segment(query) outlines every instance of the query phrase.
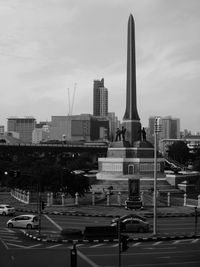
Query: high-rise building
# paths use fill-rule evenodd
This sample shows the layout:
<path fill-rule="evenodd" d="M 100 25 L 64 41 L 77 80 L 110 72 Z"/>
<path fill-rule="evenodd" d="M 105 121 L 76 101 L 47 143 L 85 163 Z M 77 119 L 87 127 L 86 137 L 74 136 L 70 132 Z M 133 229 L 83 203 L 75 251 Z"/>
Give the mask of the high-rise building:
<path fill-rule="evenodd" d="M 63 140 L 63 139 L 67 141 L 91 141 L 108 140 L 109 132 L 109 121 L 106 117 L 93 116 L 90 114 L 79 114 L 81 115 L 61 116 L 52 116 L 52 118 L 50 130 L 50 140 Z"/>
<path fill-rule="evenodd" d="M 66 140 L 70 140 L 71 138 L 71 122 L 70 117 L 72 116 L 52 116 L 51 119 L 50 131 L 49 136 L 50 136 L 49 139 L 52 140 L 62 140 L 64 136 Z"/>
<path fill-rule="evenodd" d="M 41 142 L 45 142 L 49 140 L 50 136 L 49 135 L 50 123 L 48 122 L 41 122 L 37 124 L 36 123 L 36 128 L 33 130 L 32 135 L 32 143 L 36 144 Z"/>
<path fill-rule="evenodd" d="M 165 116 L 167 117 L 162 117 L 161 120 L 162 126 L 162 130 L 160 134 L 160 139 L 179 139 L 180 137 L 180 119 L 174 118 L 173 118 L 170 116 Z"/>
<path fill-rule="evenodd" d="M 158 138 L 157 138 L 159 149 L 162 153 L 164 152 L 165 148 L 164 140 L 173 140 L 172 142 L 174 142 L 174 140 L 178 140 L 180 139 L 180 119 L 174 118 L 171 117 L 171 116 L 168 116 L 164 117 L 160 117 L 161 119 L 161 132 L 158 133 Z M 154 145 L 154 130 L 155 120 L 156 116 L 153 116 L 149 118 L 149 125 L 147 133 L 148 133 L 147 139 Z"/>
<path fill-rule="evenodd" d="M 93 115 L 95 116 L 99 116 L 104 117 L 108 116 L 108 92 L 107 88 L 104 87 L 104 80 L 103 78 L 100 80 L 94 80 L 93 91 Z"/>
<path fill-rule="evenodd" d="M 160 117 L 161 119 L 161 131 L 159 134 L 159 139 L 179 139 L 180 137 L 180 119 L 176 118 L 172 118 L 171 116 L 168 116 L 164 117 Z M 148 130 L 150 139 L 154 134 L 154 128 L 155 120 L 156 116 L 153 116 L 149 118 L 149 130 Z"/>
<path fill-rule="evenodd" d="M 32 117 L 16 118 L 18 117 L 11 117 L 7 119 L 7 131 L 10 132 L 17 133 L 19 134 L 19 138 L 22 142 L 27 143 L 32 143 L 32 133 L 35 128 L 36 123 L 36 119 Z"/>
<path fill-rule="evenodd" d="M 3 135 L 5 131 L 4 125 L 0 125 L 0 134 L 2 134 Z"/>

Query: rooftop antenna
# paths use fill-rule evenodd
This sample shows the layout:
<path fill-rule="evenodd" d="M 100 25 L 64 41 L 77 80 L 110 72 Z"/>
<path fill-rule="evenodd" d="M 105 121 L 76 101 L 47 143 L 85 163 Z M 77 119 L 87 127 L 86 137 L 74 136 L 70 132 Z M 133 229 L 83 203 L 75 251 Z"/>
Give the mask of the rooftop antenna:
<path fill-rule="evenodd" d="M 70 114 L 70 107 L 71 109 L 70 104 L 70 92 L 69 88 L 67 88 L 68 92 L 68 117 Z"/>
<path fill-rule="evenodd" d="M 70 90 L 68 87 L 68 106 L 69 104 L 68 111 L 68 116 L 72 115 L 74 103 L 75 97 L 75 95 L 77 83 L 74 84 L 73 93 L 72 100 L 71 102 L 70 95 Z"/>
<path fill-rule="evenodd" d="M 72 115 L 74 103 L 75 97 L 75 95 L 77 83 L 75 83 L 74 86 L 73 95 L 72 102 L 70 115 Z"/>

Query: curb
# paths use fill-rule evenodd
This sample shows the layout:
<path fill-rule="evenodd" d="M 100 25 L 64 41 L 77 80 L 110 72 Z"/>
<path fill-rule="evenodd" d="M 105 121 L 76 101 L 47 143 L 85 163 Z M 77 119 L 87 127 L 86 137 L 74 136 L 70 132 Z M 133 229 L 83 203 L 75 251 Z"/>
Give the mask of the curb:
<path fill-rule="evenodd" d="M 81 213 L 67 212 L 49 211 L 43 211 L 40 213 L 44 214 L 57 215 L 77 216 L 88 217 L 106 217 L 111 218 L 116 217 L 116 215 L 106 214 L 98 214 L 100 213 L 93 214 Z M 188 214 L 180 213 L 175 213 L 157 214 L 158 219 L 159 218 L 176 217 L 193 217 L 196 215 L 192 212 Z M 16 211 L 23 212 L 33 213 L 37 213 L 37 210 L 28 209 L 16 208 Z M 154 216 L 153 213 L 150 213 L 146 214 L 142 214 L 147 218 L 151 218 Z"/>
<path fill-rule="evenodd" d="M 95 239 L 91 241 L 92 240 L 82 239 L 65 239 L 61 240 L 54 238 L 50 239 L 46 238 L 38 237 L 28 233 L 24 232 L 25 235 L 30 238 L 41 242 L 54 243 L 75 243 L 73 242 L 80 243 L 103 243 L 118 242 L 118 239 Z M 144 242 L 161 241 L 180 240 L 187 239 L 200 238 L 200 234 L 194 234 L 182 235 L 178 234 L 180 235 L 164 236 L 154 236 L 146 237 L 130 238 L 129 237 L 128 242 Z"/>

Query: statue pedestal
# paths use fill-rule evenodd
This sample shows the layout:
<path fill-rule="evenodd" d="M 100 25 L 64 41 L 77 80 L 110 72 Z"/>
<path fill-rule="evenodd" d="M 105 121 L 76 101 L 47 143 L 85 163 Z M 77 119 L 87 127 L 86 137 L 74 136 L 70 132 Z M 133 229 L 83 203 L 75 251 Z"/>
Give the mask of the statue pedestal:
<path fill-rule="evenodd" d="M 144 141 L 139 141 L 135 142 L 133 147 L 130 147 L 129 142 L 125 141 L 120 141 L 116 142 L 113 142 L 108 149 L 107 156 L 106 158 L 98 158 L 99 173 L 97 175 L 97 179 L 106 179 L 104 180 L 114 179 L 118 180 L 119 179 L 128 179 L 135 176 L 136 178 L 148 176 L 149 177 L 153 177 L 154 173 L 154 149 L 150 142 Z M 164 173 L 164 159 L 157 153 L 157 170 L 158 174 Z"/>
<path fill-rule="evenodd" d="M 126 200 L 125 203 L 125 209 L 141 209 L 142 207 L 142 202 L 140 198 L 133 200 Z"/>

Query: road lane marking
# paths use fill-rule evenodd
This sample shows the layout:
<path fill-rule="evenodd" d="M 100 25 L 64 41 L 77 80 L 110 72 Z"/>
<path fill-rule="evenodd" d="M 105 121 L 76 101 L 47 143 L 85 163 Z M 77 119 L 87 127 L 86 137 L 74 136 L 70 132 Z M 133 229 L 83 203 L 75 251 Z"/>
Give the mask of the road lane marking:
<path fill-rule="evenodd" d="M 102 243 L 98 244 L 89 246 L 92 248 L 99 247 L 104 245 L 104 243 Z"/>
<path fill-rule="evenodd" d="M 77 252 L 78 256 L 87 262 L 90 266 L 95 267 L 101 267 L 98 265 L 90 259 L 85 255 L 78 250 Z"/>
<path fill-rule="evenodd" d="M 118 242 L 117 244 L 111 245 L 111 247 L 118 247 L 119 246 Z"/>
<path fill-rule="evenodd" d="M 62 246 L 62 244 L 58 244 L 54 245 L 47 247 L 45 248 L 49 249 L 57 247 Z"/>
<path fill-rule="evenodd" d="M 138 242 L 136 243 L 131 245 L 131 247 L 135 247 L 140 245 L 141 243 L 142 242 Z"/>
<path fill-rule="evenodd" d="M 76 247 L 79 247 L 85 245 L 83 244 L 76 244 Z"/>
<path fill-rule="evenodd" d="M 176 240 L 172 243 L 175 244 L 186 243 L 191 242 L 194 240 L 192 239 L 183 239 L 179 240 Z"/>
<path fill-rule="evenodd" d="M 192 243 L 196 243 L 200 240 L 198 239 L 194 239 L 194 240 L 190 242 Z"/>
<path fill-rule="evenodd" d="M 159 250 L 170 250 L 175 249 L 178 247 L 159 247 Z M 158 248 L 152 247 L 144 247 L 144 249 L 149 250 L 158 250 Z"/>
<path fill-rule="evenodd" d="M 45 217 L 57 228 L 61 231 L 62 229 L 63 231 L 63 228 L 57 224 L 54 220 L 51 219 L 48 215 L 44 214 Z"/>
<path fill-rule="evenodd" d="M 159 241 L 154 243 L 151 245 L 156 246 L 162 243 L 162 241 Z"/>
<path fill-rule="evenodd" d="M 40 246 L 42 246 L 42 244 L 37 244 L 35 245 L 34 245 L 26 247 L 28 249 Z"/>

